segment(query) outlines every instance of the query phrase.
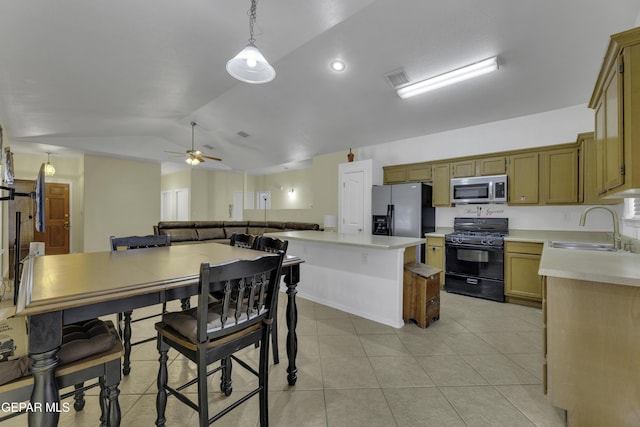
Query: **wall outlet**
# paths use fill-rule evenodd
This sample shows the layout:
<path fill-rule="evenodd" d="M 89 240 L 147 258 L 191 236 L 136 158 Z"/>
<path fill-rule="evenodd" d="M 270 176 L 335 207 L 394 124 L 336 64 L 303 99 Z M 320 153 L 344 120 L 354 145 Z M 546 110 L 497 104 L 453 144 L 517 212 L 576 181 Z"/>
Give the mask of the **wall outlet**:
<path fill-rule="evenodd" d="M 365 265 L 368 263 L 368 257 L 366 253 L 362 253 L 362 264 Z"/>

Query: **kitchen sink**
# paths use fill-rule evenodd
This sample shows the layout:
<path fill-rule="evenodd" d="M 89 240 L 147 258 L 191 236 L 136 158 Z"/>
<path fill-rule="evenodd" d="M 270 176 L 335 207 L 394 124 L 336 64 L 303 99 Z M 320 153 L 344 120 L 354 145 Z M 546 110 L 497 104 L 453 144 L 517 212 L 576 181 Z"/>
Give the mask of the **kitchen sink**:
<path fill-rule="evenodd" d="M 612 244 L 599 243 L 577 242 L 553 241 L 550 243 L 550 247 L 555 248 L 568 249 L 581 250 L 604 251 L 612 251 L 610 252 L 617 251 Z"/>

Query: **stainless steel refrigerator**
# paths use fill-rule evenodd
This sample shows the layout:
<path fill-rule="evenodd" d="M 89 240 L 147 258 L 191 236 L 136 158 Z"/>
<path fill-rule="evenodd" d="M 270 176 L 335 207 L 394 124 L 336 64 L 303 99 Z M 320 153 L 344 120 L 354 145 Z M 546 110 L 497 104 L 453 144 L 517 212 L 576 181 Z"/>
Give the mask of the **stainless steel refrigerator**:
<path fill-rule="evenodd" d="M 424 237 L 426 233 L 435 231 L 435 209 L 432 205 L 432 185 L 421 183 L 410 183 L 376 186 L 372 187 L 372 221 L 373 227 L 372 234 L 409 237 Z M 424 263 L 425 252 L 423 243 L 418 249 L 417 258 Z"/>

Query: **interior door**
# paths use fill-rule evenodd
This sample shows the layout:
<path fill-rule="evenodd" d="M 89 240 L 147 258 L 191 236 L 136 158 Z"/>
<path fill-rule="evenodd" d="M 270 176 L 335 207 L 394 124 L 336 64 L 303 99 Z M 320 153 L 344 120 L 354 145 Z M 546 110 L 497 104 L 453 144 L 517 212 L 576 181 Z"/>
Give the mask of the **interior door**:
<path fill-rule="evenodd" d="M 70 252 L 70 207 L 69 184 L 59 183 L 45 183 L 45 233 L 34 232 L 34 241 L 43 241 L 45 244 L 45 254 L 49 255 L 66 254 Z"/>
<path fill-rule="evenodd" d="M 355 234 L 362 233 L 365 229 L 365 190 L 365 174 L 364 170 L 358 169 L 359 170 L 348 171 L 342 174 L 342 181 L 340 184 L 342 188 L 341 213 L 342 222 L 340 232 L 348 234 Z M 368 189 L 369 193 L 372 190 Z"/>

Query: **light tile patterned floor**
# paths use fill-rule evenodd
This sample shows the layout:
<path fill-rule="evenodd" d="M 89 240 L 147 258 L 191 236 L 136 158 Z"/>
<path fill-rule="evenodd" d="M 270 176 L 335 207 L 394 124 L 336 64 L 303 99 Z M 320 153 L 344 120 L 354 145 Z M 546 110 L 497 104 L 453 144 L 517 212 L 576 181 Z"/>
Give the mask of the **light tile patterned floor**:
<path fill-rule="evenodd" d="M 298 381 L 295 387 L 288 387 L 286 379 L 286 322 L 284 316 L 286 301 L 283 293 L 279 303 L 279 343 L 281 364 L 271 366 L 269 381 L 270 424 L 277 427 L 326 426 L 339 427 L 414 426 L 565 426 L 564 413 L 550 405 L 542 390 L 542 323 L 540 310 L 509 304 L 504 304 L 441 292 L 441 319 L 424 330 L 412 323 L 396 329 L 298 298 Z M 155 342 L 133 347 L 132 374 L 122 379 L 120 399 L 123 427 L 154 426 L 157 361 Z M 233 395 L 227 399 L 218 392 L 219 376 L 211 379 L 210 406 L 212 410 L 241 395 L 252 387 L 254 379 L 239 368 L 233 371 Z M 228 426 L 258 426 L 258 401 L 255 397 L 213 425 Z M 62 414 L 59 425 L 84 427 L 98 424 L 99 412 L 94 388 L 83 412 Z M 167 426 L 197 426 L 197 414 L 173 398 L 169 398 Z M 195 371 L 187 362 L 173 353 L 169 370 L 170 380 L 184 378 Z M 134 324 L 134 337 L 153 336 L 152 320 Z M 26 426 L 25 415 L 2 423 L 2 427 Z M 257 351 L 250 347 L 244 355 L 255 364 Z M 135 316 L 150 310 L 137 310 Z"/>

